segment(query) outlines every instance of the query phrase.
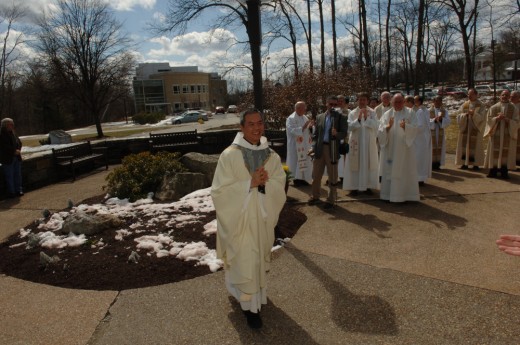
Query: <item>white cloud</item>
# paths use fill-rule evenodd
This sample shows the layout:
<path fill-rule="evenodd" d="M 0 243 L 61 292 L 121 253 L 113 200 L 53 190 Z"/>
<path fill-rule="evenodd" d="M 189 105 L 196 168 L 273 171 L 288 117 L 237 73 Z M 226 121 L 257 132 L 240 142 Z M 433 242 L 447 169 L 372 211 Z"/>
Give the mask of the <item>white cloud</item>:
<path fill-rule="evenodd" d="M 188 57 L 195 54 L 204 57 L 216 52 L 226 51 L 230 44 L 235 41 L 235 35 L 231 32 L 223 29 L 219 29 L 214 31 L 198 32 L 192 32 L 184 35 L 171 38 L 164 36 L 151 39 L 152 43 L 160 44 L 160 48 L 156 49 L 152 49 L 147 53 L 144 54 L 153 59 L 170 57 L 173 56 L 184 56 Z"/>
<path fill-rule="evenodd" d="M 151 9 L 155 8 L 156 0 L 119 0 L 117 1 L 111 1 L 109 2 L 112 7 L 116 10 L 121 11 L 131 11 L 139 7 L 145 9 Z"/>

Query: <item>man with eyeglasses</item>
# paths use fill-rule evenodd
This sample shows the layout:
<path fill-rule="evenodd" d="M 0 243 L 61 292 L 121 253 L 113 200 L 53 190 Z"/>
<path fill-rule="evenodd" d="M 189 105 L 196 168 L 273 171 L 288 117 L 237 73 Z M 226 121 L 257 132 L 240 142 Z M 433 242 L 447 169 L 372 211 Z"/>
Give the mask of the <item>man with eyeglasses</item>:
<path fill-rule="evenodd" d="M 325 208 L 333 208 L 337 195 L 338 165 L 337 163 L 340 157 L 338 149 L 341 140 L 346 137 L 348 126 L 347 118 L 335 110 L 338 105 L 338 100 L 336 96 L 329 96 L 327 99 L 327 108 L 326 112 L 318 115 L 316 119 L 315 130 L 313 134 L 312 147 L 310 154 L 314 156 L 313 170 L 312 195 L 309 200 L 309 204 L 315 204 L 320 201 L 321 183 L 325 168 L 327 167 L 329 192 Z"/>
<path fill-rule="evenodd" d="M 378 138 L 381 146 L 380 167 L 381 179 L 380 199 L 392 202 L 420 201 L 417 169 L 414 144 L 415 138 L 418 132 L 416 113 L 404 106 L 404 98 L 401 94 L 397 93 L 392 97 L 392 109 L 384 113 L 381 118 L 378 133 Z"/>

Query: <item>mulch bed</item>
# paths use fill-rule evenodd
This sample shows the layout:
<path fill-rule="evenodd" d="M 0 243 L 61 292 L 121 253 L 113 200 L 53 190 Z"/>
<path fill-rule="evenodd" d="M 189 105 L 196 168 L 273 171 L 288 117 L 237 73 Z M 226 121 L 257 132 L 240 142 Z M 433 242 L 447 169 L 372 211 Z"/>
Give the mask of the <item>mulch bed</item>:
<path fill-rule="evenodd" d="M 18 232 L 0 244 L 0 273 L 17 278 L 34 282 L 67 288 L 95 290 L 122 290 L 146 287 L 175 282 L 193 278 L 211 273 L 210 269 L 204 265 L 196 266 L 194 261 L 185 261 L 169 256 L 159 258 L 155 255 L 146 255 L 146 252 L 139 252 L 140 260 L 136 263 L 128 262 L 129 251 L 135 250 L 134 238 L 143 234 L 132 234 L 122 242 L 114 239 L 116 228 L 112 234 L 105 232 L 100 235 L 89 236 L 89 241 L 82 246 L 63 249 L 46 249 L 39 247 L 28 249 L 23 246 L 8 248 L 12 245 L 21 242 Z M 207 236 L 203 234 L 205 224 L 215 218 L 215 212 L 200 214 L 200 222 L 189 225 L 175 232 L 175 240 L 179 242 L 204 241 L 209 249 L 216 249 L 216 235 Z M 282 211 L 275 232 L 275 238 L 292 238 L 307 218 L 297 207 L 288 203 Z M 60 259 L 58 263 L 45 267 L 39 266 L 41 250 L 50 256 L 58 255 Z M 103 195 L 82 201 L 82 204 L 97 204 L 103 202 Z M 163 223 L 158 223 L 153 232 L 157 234 L 170 231 Z M 90 244 L 95 243 L 101 238 L 108 246 L 104 249 L 92 248 Z M 24 228 L 38 233 L 36 221 Z M 133 219 L 125 219 L 128 225 L 132 223 Z M 132 249 L 130 243 L 134 243 Z"/>

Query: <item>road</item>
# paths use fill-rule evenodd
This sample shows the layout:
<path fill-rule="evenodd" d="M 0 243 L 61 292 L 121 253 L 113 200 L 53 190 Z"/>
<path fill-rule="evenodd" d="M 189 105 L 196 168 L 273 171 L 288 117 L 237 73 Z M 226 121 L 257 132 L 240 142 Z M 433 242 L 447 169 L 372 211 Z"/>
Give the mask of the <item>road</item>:
<path fill-rule="evenodd" d="M 131 135 L 128 137 L 138 137 L 144 135 L 141 133 L 161 133 L 187 131 L 196 129 L 200 132 L 216 129 L 222 126 L 239 124 L 239 119 L 238 114 L 232 113 L 228 113 L 224 114 L 215 114 L 202 124 L 196 123 L 188 123 L 176 125 L 164 124 L 144 125 L 122 122 L 117 122 L 103 123 L 102 126 L 105 134 L 110 133 L 141 129 L 144 132 Z M 90 135 L 95 136 L 97 132 L 95 125 L 91 126 L 75 129 L 65 131 L 72 136 L 83 135 Z M 33 139 L 37 139 L 38 140 L 47 138 L 49 134 L 36 134 L 38 135 L 24 136 L 20 138 Z"/>

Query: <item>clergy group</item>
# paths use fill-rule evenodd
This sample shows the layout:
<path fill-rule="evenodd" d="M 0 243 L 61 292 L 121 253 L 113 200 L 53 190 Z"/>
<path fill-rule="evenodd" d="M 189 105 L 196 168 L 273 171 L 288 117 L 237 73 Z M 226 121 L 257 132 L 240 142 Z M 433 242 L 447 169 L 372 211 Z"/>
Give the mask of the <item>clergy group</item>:
<path fill-rule="evenodd" d="M 329 191 L 325 207 L 333 207 L 336 198 L 335 187 L 344 188 L 352 197 L 361 193 L 372 194 L 375 189 L 379 189 L 381 199 L 393 202 L 420 201 L 419 190 L 432 175 L 432 170 L 442 169 L 446 159 L 446 129 L 453 123 L 440 95 L 435 97 L 430 107 L 424 105 L 422 96 L 404 96 L 399 93 L 393 95 L 388 92 L 382 92 L 378 106 L 369 107 L 370 98 L 368 93 L 358 93 L 357 106 L 351 111 L 348 107 L 348 99 L 341 95 L 328 97 L 326 111 L 314 118 L 307 114 L 305 101 L 296 102 L 293 113 L 286 120 L 287 146 L 287 164 L 294 178 L 294 186 L 313 185 L 309 204 L 320 202 L 320 188 L 322 177 L 326 172 Z M 488 107 L 480 99 L 476 89 L 468 89 L 468 98 L 452 116 L 456 123 L 458 136 L 455 158 L 455 163 L 460 169 L 487 170 L 487 177 L 509 179 L 508 171 L 515 169 L 520 157 L 518 135 L 520 120 L 520 92 L 503 90 L 497 103 Z"/>

